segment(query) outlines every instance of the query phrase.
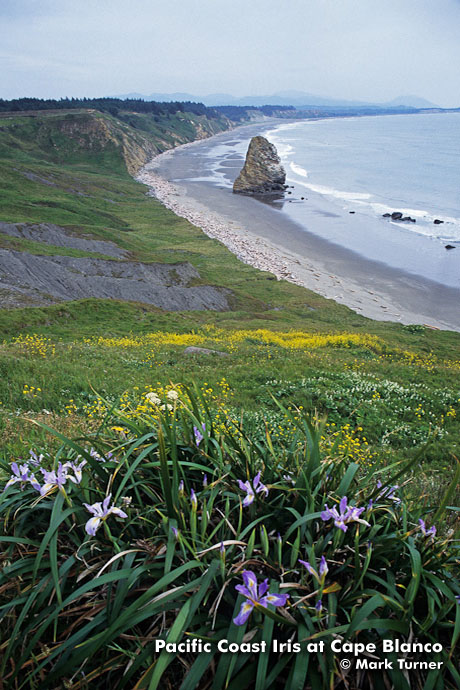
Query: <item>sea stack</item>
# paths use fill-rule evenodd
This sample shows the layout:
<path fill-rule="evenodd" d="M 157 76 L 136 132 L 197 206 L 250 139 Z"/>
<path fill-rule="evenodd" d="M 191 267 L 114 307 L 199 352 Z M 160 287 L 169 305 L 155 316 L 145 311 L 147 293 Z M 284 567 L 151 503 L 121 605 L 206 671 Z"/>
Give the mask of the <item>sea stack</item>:
<path fill-rule="evenodd" d="M 248 195 L 273 195 L 284 192 L 285 186 L 286 174 L 276 150 L 275 146 L 262 136 L 257 136 L 252 138 L 248 149 L 244 166 L 234 183 L 232 192 Z"/>

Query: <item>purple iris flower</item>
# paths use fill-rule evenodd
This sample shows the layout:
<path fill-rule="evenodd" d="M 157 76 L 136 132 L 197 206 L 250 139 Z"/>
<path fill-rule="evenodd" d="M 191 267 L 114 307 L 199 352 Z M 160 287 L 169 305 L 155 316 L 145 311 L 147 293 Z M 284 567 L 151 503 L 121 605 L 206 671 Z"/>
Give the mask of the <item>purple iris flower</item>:
<path fill-rule="evenodd" d="M 460 604 L 460 593 L 459 595 L 455 595 L 455 597 L 457 604 Z"/>
<path fill-rule="evenodd" d="M 321 612 L 323 607 L 322 608 L 322 603 L 321 599 L 319 599 L 315 606 L 316 611 L 319 613 Z"/>
<path fill-rule="evenodd" d="M 29 463 L 35 467 L 39 467 L 42 463 L 44 459 L 44 455 L 42 454 L 41 453 L 38 457 L 37 455 L 33 450 L 29 450 L 29 456 L 30 454 Z"/>
<path fill-rule="evenodd" d="M 328 572 L 328 568 L 326 560 L 323 554 L 320 561 L 319 574 L 321 577 L 325 576 Z"/>
<path fill-rule="evenodd" d="M 90 456 L 97 461 L 103 463 L 107 461 L 105 460 L 111 460 L 113 457 L 113 453 L 109 451 L 110 452 L 106 453 L 105 457 L 101 455 L 93 448 L 91 448 L 89 452 Z"/>
<path fill-rule="evenodd" d="M 261 472 L 259 471 L 254 478 L 252 484 L 247 480 L 245 483 L 238 479 L 238 485 L 241 490 L 246 492 L 246 495 L 243 501 L 243 506 L 247 507 L 253 502 L 256 494 L 263 492 L 266 497 L 269 492 L 268 488 L 260 481 Z"/>
<path fill-rule="evenodd" d="M 326 521 L 333 518 L 335 526 L 345 532 L 348 530 L 347 524 L 351 522 L 357 522 L 369 526 L 371 524 L 359 517 L 365 509 L 364 507 L 360 508 L 347 505 L 348 501 L 346 496 L 344 496 L 339 503 L 339 511 L 335 506 L 330 509 L 325 504 L 325 509 L 321 514 L 321 520 Z"/>
<path fill-rule="evenodd" d="M 62 490 L 68 478 L 67 473 L 69 468 L 62 466 L 64 465 L 59 461 L 57 471 L 48 471 L 41 469 L 44 479 L 44 483 L 40 489 L 40 493 L 42 496 L 46 494 L 56 487 L 60 490 Z"/>
<path fill-rule="evenodd" d="M 113 506 L 109 507 L 109 505 L 111 498 L 111 494 L 109 494 L 102 503 L 98 502 L 91 505 L 84 503 L 85 508 L 95 516 L 88 520 L 85 526 L 85 530 L 89 535 L 94 536 L 103 521 L 105 521 L 109 515 L 113 514 L 119 517 L 124 518 L 128 517 L 126 513 L 119 508 Z"/>
<path fill-rule="evenodd" d="M 319 567 L 318 572 L 314 567 L 313 568 L 309 562 L 299 559 L 299 563 L 301 563 L 314 578 L 321 584 L 323 584 L 325 579 L 328 572 L 328 567 L 326 559 L 325 559 L 324 554 L 321 558 Z"/>
<path fill-rule="evenodd" d="M 399 490 L 399 485 L 394 485 L 396 486 L 386 487 L 377 495 L 377 499 L 388 499 L 392 501 L 397 504 L 401 503 L 401 499 L 393 494 L 398 488 Z M 381 488 L 383 483 L 379 480 L 377 482 L 377 488 Z"/>
<path fill-rule="evenodd" d="M 13 473 L 3 489 L 6 490 L 10 486 L 18 482 L 22 483 L 20 484 L 22 489 L 25 483 L 30 483 L 36 490 L 40 491 L 40 485 L 35 478 L 34 474 L 30 474 L 28 464 L 24 464 L 19 466 L 15 461 L 11 465 L 11 469 Z"/>
<path fill-rule="evenodd" d="M 295 484 L 295 480 L 294 479 L 290 473 L 282 475 L 282 477 L 285 481 L 290 483 Z"/>
<path fill-rule="evenodd" d="M 192 508 L 193 510 L 197 510 L 197 503 L 198 505 L 197 497 L 194 490 L 192 489 L 191 488 L 191 494 L 190 499 L 192 506 Z"/>
<path fill-rule="evenodd" d="M 206 488 L 208 485 L 208 481 L 207 474 L 204 474 L 203 481 L 203 488 Z"/>
<path fill-rule="evenodd" d="M 236 585 L 235 589 L 246 597 L 246 601 L 243 602 L 239 613 L 232 621 L 237 625 L 243 625 L 248 619 L 255 605 L 258 604 L 266 609 L 269 604 L 279 607 L 285 605 L 289 595 L 276 593 L 272 594 L 267 591 L 269 587 L 268 582 L 268 578 L 258 585 L 256 576 L 253 572 L 245 570 L 242 574 L 244 585 Z"/>
<path fill-rule="evenodd" d="M 82 479 L 82 469 L 87 463 L 85 459 L 78 464 L 70 461 L 65 463 L 63 466 L 67 471 L 68 477 L 73 483 L 79 484 Z M 69 473 L 70 469 L 73 473 L 73 475 Z"/>
<path fill-rule="evenodd" d="M 172 526 L 171 527 L 171 531 L 172 531 L 174 536 L 176 540 L 179 538 L 179 531 L 176 527 Z"/>
<path fill-rule="evenodd" d="M 299 559 L 299 563 L 301 563 L 307 570 L 311 575 L 317 576 L 316 570 L 311 566 L 309 562 Z"/>
<path fill-rule="evenodd" d="M 421 531 L 424 537 L 429 536 L 431 536 L 433 539 L 436 534 L 436 528 L 433 524 L 428 530 L 426 527 L 425 521 L 423 519 L 419 519 L 419 523 Z"/>
<path fill-rule="evenodd" d="M 76 463 L 70 461 L 63 464 L 59 462 L 57 470 L 49 471 L 41 469 L 45 482 L 41 488 L 39 489 L 42 496 L 50 492 L 53 488 L 58 487 L 59 490 L 62 490 L 67 480 L 69 480 L 76 484 L 80 484 L 82 477 L 82 469 L 87 462 L 84 460 L 77 465 Z"/>
<path fill-rule="evenodd" d="M 204 437 L 203 433 L 202 433 L 198 427 L 194 426 L 193 429 L 195 440 L 196 445 L 199 446 Z M 202 423 L 202 431 L 205 432 L 206 428 L 206 427 L 205 423 Z"/>

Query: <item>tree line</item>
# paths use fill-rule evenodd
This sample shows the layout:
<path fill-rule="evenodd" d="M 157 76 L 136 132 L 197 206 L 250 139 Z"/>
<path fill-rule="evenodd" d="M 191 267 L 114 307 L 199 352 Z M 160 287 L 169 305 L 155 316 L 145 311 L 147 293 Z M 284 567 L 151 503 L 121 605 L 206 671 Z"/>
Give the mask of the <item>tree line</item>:
<path fill-rule="evenodd" d="M 210 119 L 215 119 L 221 116 L 215 109 L 207 107 L 203 103 L 187 102 L 165 102 L 145 101 L 141 99 L 121 99 L 108 97 L 106 98 L 62 98 L 58 100 L 52 99 L 24 98 L 9 100 L 0 99 L 0 112 L 9 112 L 39 110 L 94 109 L 116 116 L 122 111 L 127 111 L 164 116 L 172 115 L 181 112 L 186 112 L 204 116 Z"/>

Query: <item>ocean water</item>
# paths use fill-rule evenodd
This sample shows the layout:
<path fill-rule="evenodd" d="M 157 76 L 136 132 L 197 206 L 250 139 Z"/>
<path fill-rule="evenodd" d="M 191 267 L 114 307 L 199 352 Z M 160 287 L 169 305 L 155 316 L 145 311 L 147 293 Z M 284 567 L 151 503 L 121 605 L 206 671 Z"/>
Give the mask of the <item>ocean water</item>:
<path fill-rule="evenodd" d="M 365 259 L 402 272 L 400 282 L 404 283 L 404 274 L 430 280 L 440 285 L 460 289 L 460 113 L 433 113 L 341 118 L 255 124 L 239 128 L 178 150 L 162 163 L 163 176 L 185 185 L 188 193 L 230 217 L 249 211 L 255 214 L 262 204 L 270 207 L 269 217 L 287 218 L 298 229 L 295 242 L 303 241 L 302 254 L 307 257 L 313 236 L 324 242 L 324 255 L 334 245 L 352 252 L 356 262 Z M 250 138 L 260 133 L 275 144 L 287 174 L 288 191 L 283 198 L 272 201 L 234 195 L 231 187 L 243 165 Z M 416 222 L 396 222 L 382 215 L 399 211 L 414 218 Z M 284 237 L 281 223 L 280 238 L 289 248 L 287 224 Z M 455 246 L 453 250 L 446 250 L 447 244 Z M 443 220 L 443 224 L 434 224 L 435 219 Z M 337 265 L 334 270 L 340 274 L 341 267 Z"/>
<path fill-rule="evenodd" d="M 278 127 L 267 132 L 267 138 L 275 144 L 286 169 L 288 182 L 304 188 L 306 192 L 314 192 L 345 208 L 374 217 L 387 212 L 398 211 L 415 218 L 417 222 L 405 225 L 405 231 L 453 243 L 460 242 L 460 112 L 337 119 L 290 123 Z M 390 225 L 401 229 L 403 224 L 386 221 Z M 444 221 L 443 225 L 433 225 L 436 218 Z"/>

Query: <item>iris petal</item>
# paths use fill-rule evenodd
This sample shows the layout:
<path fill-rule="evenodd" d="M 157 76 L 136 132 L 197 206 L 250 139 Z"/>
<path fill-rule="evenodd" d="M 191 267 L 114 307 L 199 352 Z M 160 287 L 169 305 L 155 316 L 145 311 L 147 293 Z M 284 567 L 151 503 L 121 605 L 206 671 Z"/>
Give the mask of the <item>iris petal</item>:
<path fill-rule="evenodd" d="M 269 593 L 259 601 L 260 604 L 266 607 L 268 603 L 277 607 L 284 606 L 288 598 L 288 594 Z"/>
<path fill-rule="evenodd" d="M 252 603 L 248 601 L 242 603 L 239 614 L 233 619 L 234 625 L 242 625 L 246 622 L 250 615 L 254 607 Z"/>
<path fill-rule="evenodd" d="M 267 578 L 260 584 L 258 590 L 258 595 L 260 599 L 267 591 L 269 587 L 268 580 L 268 578 Z"/>
<path fill-rule="evenodd" d="M 237 585 L 236 584 L 235 589 L 246 597 L 251 598 L 251 593 L 246 586 L 242 585 Z"/>
<path fill-rule="evenodd" d="M 85 530 L 89 535 L 94 536 L 102 521 L 100 517 L 93 517 L 88 520 L 85 526 Z"/>
<path fill-rule="evenodd" d="M 250 505 L 254 500 L 254 494 L 252 491 L 251 493 L 247 493 L 247 494 L 243 501 L 243 506 L 246 507 Z"/>
<path fill-rule="evenodd" d="M 250 571 L 245 570 L 242 574 L 243 580 L 246 586 L 251 594 L 251 596 L 254 600 L 258 600 L 257 587 L 257 579 L 254 573 Z"/>

